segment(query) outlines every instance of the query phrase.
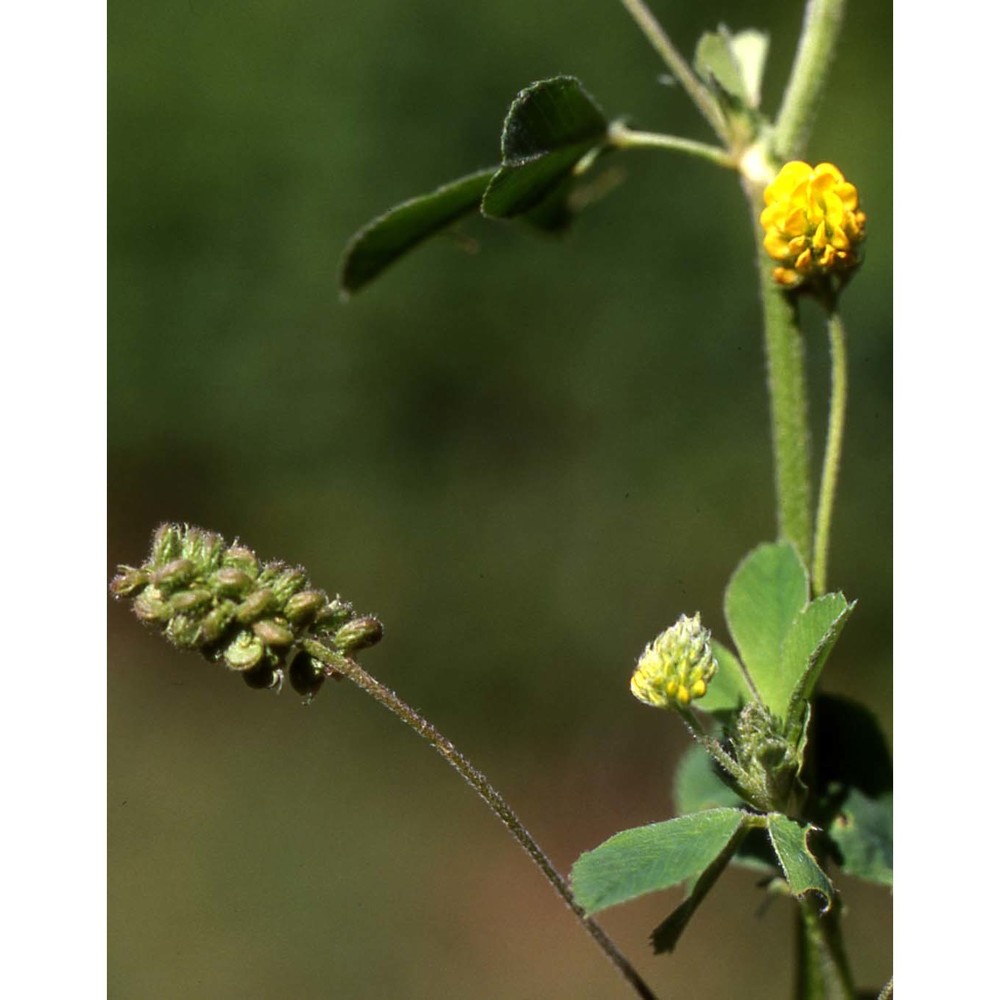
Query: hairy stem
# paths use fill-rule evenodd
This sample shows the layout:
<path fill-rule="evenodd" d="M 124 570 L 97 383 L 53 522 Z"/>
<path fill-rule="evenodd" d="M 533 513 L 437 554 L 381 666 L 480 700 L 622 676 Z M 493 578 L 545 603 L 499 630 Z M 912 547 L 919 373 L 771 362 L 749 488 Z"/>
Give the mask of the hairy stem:
<path fill-rule="evenodd" d="M 827 913 L 821 913 L 817 901 L 811 898 L 800 900 L 799 914 L 798 949 L 799 962 L 796 979 L 795 1000 L 854 1000 L 855 993 L 840 933 L 840 909 L 836 901 Z"/>
<path fill-rule="evenodd" d="M 352 660 L 312 639 L 302 641 L 302 648 L 327 667 L 331 675 L 343 675 L 385 707 L 432 745 L 478 794 L 526 852 L 584 928 L 638 995 L 646 1000 L 656 1000 L 656 996 L 599 925 L 587 916 L 575 900 L 569 886 L 503 797 L 477 768 L 426 719 Z"/>
<path fill-rule="evenodd" d="M 827 588 L 827 567 L 832 517 L 841 457 L 846 412 L 847 390 L 847 365 L 846 338 L 843 324 L 838 313 L 832 310 L 828 319 L 831 359 L 831 391 L 826 445 L 817 511 L 814 550 L 813 581 L 815 594 L 824 594 Z"/>
<path fill-rule="evenodd" d="M 717 105 L 708 90 L 697 78 L 686 61 L 673 44 L 668 35 L 642 0 L 622 0 L 623 5 L 669 68 L 718 137 L 728 144 L 728 137 L 726 124 Z"/>
<path fill-rule="evenodd" d="M 644 148 L 658 148 L 681 152 L 702 158 L 724 167 L 735 168 L 736 164 L 731 154 L 722 148 L 676 136 L 632 130 L 620 122 L 615 122 L 610 127 L 608 137 L 612 146 L 621 149 Z"/>
<path fill-rule="evenodd" d="M 809 0 L 790 77 L 784 93 L 782 105 L 776 120 L 773 138 L 773 149 L 780 160 L 789 160 L 802 157 L 832 61 L 844 14 L 845 0 Z"/>
<path fill-rule="evenodd" d="M 810 459 L 804 342 L 799 323 L 798 310 L 794 300 L 772 280 L 773 263 L 761 247 L 758 254 L 767 362 L 767 380 L 770 403 L 772 444 L 774 456 L 779 538 L 787 540 L 795 547 L 807 568 L 811 567 L 812 525 Z M 746 184 L 745 188 L 755 225 L 761 201 L 754 185 Z"/>

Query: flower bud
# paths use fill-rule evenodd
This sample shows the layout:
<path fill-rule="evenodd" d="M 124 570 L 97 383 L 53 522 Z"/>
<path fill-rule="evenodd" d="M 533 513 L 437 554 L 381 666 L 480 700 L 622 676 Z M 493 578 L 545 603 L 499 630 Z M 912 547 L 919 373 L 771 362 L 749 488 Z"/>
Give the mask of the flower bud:
<path fill-rule="evenodd" d="M 638 700 L 655 707 L 686 707 L 692 700 L 703 696 L 718 667 L 710 647 L 710 632 L 701 626 L 700 615 L 696 613 L 693 617 L 681 616 L 675 625 L 661 634 L 646 647 L 631 677 L 631 691 Z"/>

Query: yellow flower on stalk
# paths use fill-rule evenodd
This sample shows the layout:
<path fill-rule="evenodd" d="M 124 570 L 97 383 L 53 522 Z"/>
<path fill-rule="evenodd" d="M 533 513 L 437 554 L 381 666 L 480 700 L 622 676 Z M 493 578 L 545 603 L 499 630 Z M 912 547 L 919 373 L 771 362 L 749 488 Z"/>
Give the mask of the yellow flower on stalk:
<path fill-rule="evenodd" d="M 802 161 L 793 161 L 785 164 L 764 192 L 765 207 L 760 216 L 760 222 L 765 232 L 764 247 L 768 254 L 780 264 L 772 272 L 775 283 L 791 289 L 810 279 L 837 273 L 845 274 L 858 264 L 858 245 L 864 240 L 866 215 L 858 209 L 858 191 L 832 163 L 821 163 L 814 168 Z"/>
<path fill-rule="evenodd" d="M 717 663 L 711 651 L 709 630 L 702 627 L 699 613 L 691 617 L 682 615 L 674 626 L 662 633 L 648 645 L 640 658 L 632 676 L 630 685 L 632 693 L 638 700 L 655 707 L 686 707 L 691 701 L 704 695 L 708 684 L 717 670 Z"/>

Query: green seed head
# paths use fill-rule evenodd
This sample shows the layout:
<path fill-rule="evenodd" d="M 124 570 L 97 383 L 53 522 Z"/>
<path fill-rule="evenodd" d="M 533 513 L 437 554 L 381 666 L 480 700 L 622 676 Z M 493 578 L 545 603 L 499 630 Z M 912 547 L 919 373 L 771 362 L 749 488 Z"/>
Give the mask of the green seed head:
<path fill-rule="evenodd" d="M 249 686 L 280 689 L 286 662 L 296 663 L 294 687 L 312 697 L 329 672 L 310 658 L 303 659 L 298 645 L 309 636 L 324 641 L 336 652 L 350 654 L 374 644 L 382 635 L 382 624 L 372 616 L 357 616 L 350 603 L 312 586 L 304 569 L 277 560 L 263 565 L 254 552 L 241 544 L 227 545 L 221 535 L 191 526 L 164 524 L 154 534 L 148 559 L 139 567 L 121 566 L 109 587 L 114 597 L 129 600 L 138 619 L 161 630 L 172 643 L 183 649 L 195 650 L 243 675 Z"/>

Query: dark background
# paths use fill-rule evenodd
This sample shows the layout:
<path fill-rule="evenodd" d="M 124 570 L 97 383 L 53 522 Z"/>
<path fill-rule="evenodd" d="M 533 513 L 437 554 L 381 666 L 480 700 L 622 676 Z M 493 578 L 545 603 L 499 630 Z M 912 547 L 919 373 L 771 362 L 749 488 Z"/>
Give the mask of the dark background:
<path fill-rule="evenodd" d="M 346 306 L 337 300 L 336 262 L 352 231 L 388 206 L 497 159 L 500 125 L 513 94 L 533 80 L 573 72 L 612 116 L 628 113 L 638 127 L 710 139 L 680 90 L 656 82 L 662 66 L 614 0 L 252 2 L 112 0 L 109 9 L 110 317 L 109 564 L 140 561 L 158 521 L 190 521 L 245 540 L 263 556 L 304 563 L 318 584 L 383 617 L 387 638 L 362 658 L 369 669 L 427 715 L 497 782 L 561 869 L 616 830 L 669 817 L 672 767 L 686 740 L 678 720 L 635 703 L 626 682 L 641 647 L 685 611 L 725 636 L 720 597 L 730 571 L 749 548 L 775 534 L 766 401 L 750 222 L 732 174 L 670 153 L 642 152 L 618 159 L 630 176 L 561 242 L 536 238 L 518 226 L 472 220 L 463 231 L 481 247 L 473 256 L 447 238 L 432 242 Z M 167 645 L 111 607 L 109 700 L 110 995 L 127 1000 L 311 998 L 612 998 L 628 991 L 486 809 L 424 744 L 356 690 L 330 684 L 308 709 L 288 690 L 278 699 Z M 868 701 L 891 732 L 891 11 L 888 3 L 853 4 L 809 156 L 834 160 L 858 186 L 871 223 L 866 264 L 843 302 L 850 343 L 851 402 L 830 580 L 861 603 L 824 675 L 827 687 Z M 763 897 L 750 873 L 727 872 L 672 957 L 653 958 L 645 937 L 680 897 L 663 893 L 608 912 L 602 921 L 663 996 L 770 998 L 790 992 L 793 906 Z M 653 4 L 685 54 L 704 28 L 760 26 L 773 36 L 763 104 L 773 113 L 792 58 L 801 4 Z M 842 877 L 848 938 L 860 982 L 877 985 L 890 974 L 890 897 Z M 818 466 L 828 370 L 820 317 L 807 316 Z"/>

